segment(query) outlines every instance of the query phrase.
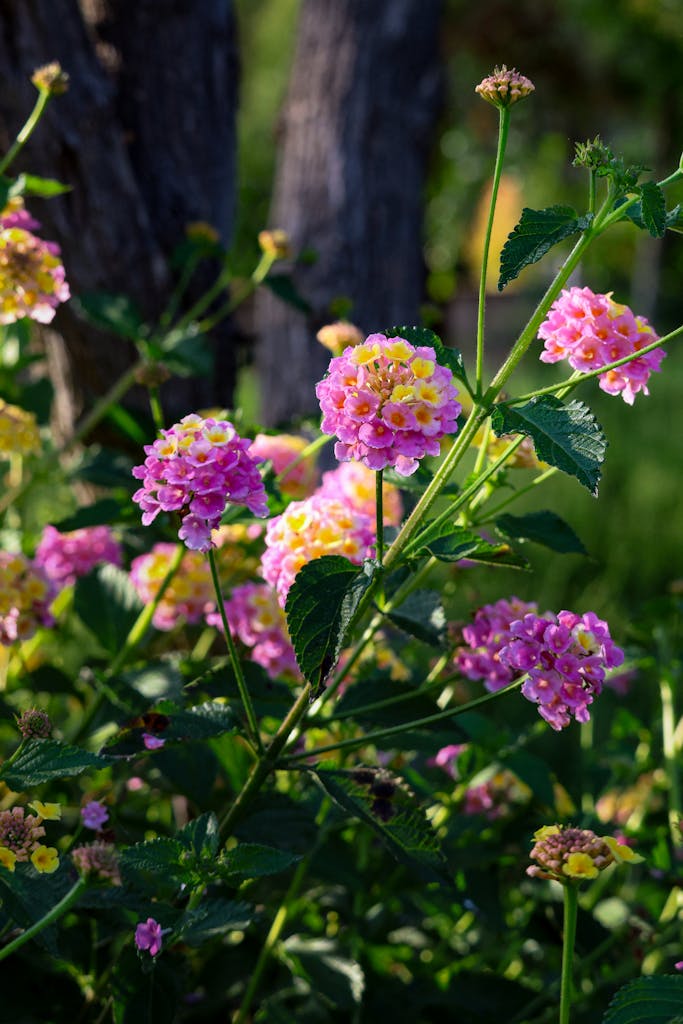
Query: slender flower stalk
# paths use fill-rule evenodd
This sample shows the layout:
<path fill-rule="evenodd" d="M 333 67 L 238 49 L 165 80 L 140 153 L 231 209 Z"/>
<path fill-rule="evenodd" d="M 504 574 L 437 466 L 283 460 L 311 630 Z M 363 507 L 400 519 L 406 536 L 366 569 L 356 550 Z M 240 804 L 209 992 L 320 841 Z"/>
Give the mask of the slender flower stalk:
<path fill-rule="evenodd" d="M 38 95 L 34 107 L 10 148 L 0 162 L 0 173 L 4 175 L 32 134 L 41 119 L 50 100 L 53 95 L 49 89 L 39 88 Z"/>
<path fill-rule="evenodd" d="M 662 672 L 659 681 L 660 696 L 662 707 L 662 738 L 664 758 L 668 783 L 668 817 L 671 840 L 675 850 L 683 847 L 683 802 L 679 769 L 679 752 L 675 736 L 676 720 L 673 681 L 670 673 Z"/>
<path fill-rule="evenodd" d="M 88 884 L 86 878 L 80 877 L 73 886 L 58 903 L 39 920 L 0 950 L 0 961 L 6 958 L 34 937 L 57 920 L 72 907 Z"/>
<path fill-rule="evenodd" d="M 559 1024 L 569 1024 L 572 998 L 572 987 L 573 965 L 578 905 L 578 886 L 571 884 L 563 885 L 564 907 L 563 948 L 562 957 L 560 1006 Z"/>
<path fill-rule="evenodd" d="M 209 548 L 208 557 L 218 608 L 223 626 L 224 635 L 231 663 L 244 709 L 247 717 L 249 732 L 252 739 L 256 745 L 258 752 L 262 755 L 264 750 L 259 731 L 257 718 L 241 665 L 230 629 L 216 563 L 214 548 Z"/>
<path fill-rule="evenodd" d="M 384 523 L 383 500 L 383 470 L 379 469 L 376 473 L 376 560 L 381 569 L 384 555 Z"/>

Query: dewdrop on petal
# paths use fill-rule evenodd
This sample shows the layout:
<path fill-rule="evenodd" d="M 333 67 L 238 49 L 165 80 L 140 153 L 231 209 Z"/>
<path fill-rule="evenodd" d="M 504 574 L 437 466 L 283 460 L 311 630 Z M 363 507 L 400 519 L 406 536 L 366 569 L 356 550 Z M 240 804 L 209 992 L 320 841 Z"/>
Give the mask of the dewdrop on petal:
<path fill-rule="evenodd" d="M 488 102 L 500 109 L 508 107 L 528 96 L 535 88 L 532 82 L 513 68 L 508 70 L 505 64 L 500 67 L 496 67 L 491 75 L 483 79 L 481 83 L 475 87 L 475 92 Z"/>

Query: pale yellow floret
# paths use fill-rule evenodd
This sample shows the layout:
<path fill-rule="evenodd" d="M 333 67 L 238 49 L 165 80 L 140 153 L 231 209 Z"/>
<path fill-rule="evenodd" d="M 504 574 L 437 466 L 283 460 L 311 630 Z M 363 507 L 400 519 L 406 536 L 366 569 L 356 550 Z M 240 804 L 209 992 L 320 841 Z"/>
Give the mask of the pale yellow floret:
<path fill-rule="evenodd" d="M 50 874 L 57 870 L 59 863 L 59 859 L 58 852 L 55 848 L 38 845 L 31 855 L 31 862 L 39 873 L 45 873 Z"/>
<path fill-rule="evenodd" d="M 61 820 L 62 813 L 60 804 L 54 803 L 44 803 L 37 800 L 29 804 L 30 808 L 43 820 Z"/>
<path fill-rule="evenodd" d="M 562 871 L 567 877 L 574 878 L 584 878 L 593 879 L 599 874 L 599 870 L 596 866 L 593 860 L 588 854 L 580 852 L 570 853 L 566 863 L 562 867 Z"/>
<path fill-rule="evenodd" d="M 415 391 L 413 387 L 405 384 L 399 384 L 394 387 L 390 397 L 390 402 L 394 403 L 412 401 L 415 397 Z"/>
<path fill-rule="evenodd" d="M 642 863 L 645 859 L 625 844 L 621 844 L 614 837 L 602 837 L 604 842 L 608 847 L 614 859 L 618 863 Z"/>
<path fill-rule="evenodd" d="M 435 385 L 421 380 L 416 382 L 414 389 L 415 395 L 418 400 L 434 405 L 438 403 L 440 396 L 440 389 Z"/>
<path fill-rule="evenodd" d="M 562 830 L 559 825 L 547 825 L 537 829 L 533 836 L 534 841 L 538 842 L 552 835 L 559 834 Z"/>
<path fill-rule="evenodd" d="M 14 872 L 17 858 L 15 853 L 11 850 L 3 846 L 0 846 L 0 865 L 10 872 Z"/>
<path fill-rule="evenodd" d="M 383 350 L 384 354 L 388 359 L 403 362 L 407 361 L 411 358 L 412 350 L 404 340 L 399 340 L 386 345 Z"/>
<path fill-rule="evenodd" d="M 375 343 L 371 345 L 364 344 L 356 347 L 351 354 L 351 360 L 357 365 L 366 365 L 380 357 L 380 349 L 379 344 Z"/>
<path fill-rule="evenodd" d="M 419 357 L 415 357 L 411 362 L 410 367 L 415 377 L 421 379 L 430 377 L 434 374 L 435 365 L 433 361 Z"/>

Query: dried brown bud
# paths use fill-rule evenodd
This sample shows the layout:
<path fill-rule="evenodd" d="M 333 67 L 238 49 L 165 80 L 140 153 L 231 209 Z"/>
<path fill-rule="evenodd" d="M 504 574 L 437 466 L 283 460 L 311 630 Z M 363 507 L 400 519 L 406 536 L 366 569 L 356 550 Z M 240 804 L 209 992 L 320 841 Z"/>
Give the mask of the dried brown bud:
<path fill-rule="evenodd" d="M 31 76 L 31 80 L 34 85 L 39 91 L 48 93 L 53 96 L 63 95 L 68 89 L 69 78 L 68 74 L 64 72 L 59 62 L 52 62 L 36 69 Z"/>
<path fill-rule="evenodd" d="M 508 107 L 529 95 L 535 88 L 530 80 L 513 69 L 509 70 L 504 64 L 501 68 L 496 67 L 491 75 L 485 78 L 474 90 L 484 99 L 500 109 Z"/>

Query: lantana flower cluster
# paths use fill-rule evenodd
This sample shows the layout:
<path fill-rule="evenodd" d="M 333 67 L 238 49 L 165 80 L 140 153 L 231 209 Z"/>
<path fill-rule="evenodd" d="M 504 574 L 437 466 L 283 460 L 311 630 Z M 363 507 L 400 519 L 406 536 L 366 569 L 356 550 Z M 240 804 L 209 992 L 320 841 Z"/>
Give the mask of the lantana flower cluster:
<path fill-rule="evenodd" d="M 456 431 L 460 406 L 450 370 L 439 365 L 433 348 L 425 346 L 414 347 L 403 338 L 372 334 L 360 345 L 347 347 L 342 354 L 331 359 L 328 375 L 316 385 L 316 392 L 323 412 L 322 431 L 336 436 L 335 454 L 339 461 L 357 460 L 374 471 L 393 466 L 398 474 L 406 476 L 414 473 L 424 455 L 439 455 L 441 438 Z"/>
<path fill-rule="evenodd" d="M 323 474 L 321 485 L 316 492 L 321 497 L 337 499 L 346 503 L 359 512 L 370 517 L 375 517 L 376 489 L 375 474 L 360 462 L 347 462 Z M 384 526 L 399 526 L 403 515 L 403 507 L 400 493 L 397 487 L 387 481 L 383 481 L 382 488 Z"/>
<path fill-rule="evenodd" d="M 40 437 L 35 415 L 15 405 L 9 404 L 0 398 L 0 457 L 11 455 L 27 456 L 40 450 Z"/>
<path fill-rule="evenodd" d="M 500 67 L 496 67 L 491 75 L 482 80 L 475 88 L 475 92 L 488 102 L 499 108 L 508 107 L 528 96 L 535 88 L 532 82 L 526 77 L 513 68 L 508 70 L 506 64 Z"/>
<path fill-rule="evenodd" d="M 554 880 L 566 884 L 570 881 L 591 880 L 612 863 L 638 863 L 644 860 L 627 845 L 620 843 L 613 837 L 599 837 L 590 829 L 553 825 L 541 827 L 534 835 L 535 842 L 529 857 L 537 863 L 527 867 L 528 876 Z"/>
<path fill-rule="evenodd" d="M 10 646 L 17 641 L 23 641 L 33 636 L 39 627 L 52 627 L 56 623 L 50 611 L 50 606 L 56 595 L 56 588 L 53 582 L 49 580 L 42 568 L 20 553 L 0 552 L 0 645 Z"/>
<path fill-rule="evenodd" d="M 312 493 L 318 482 L 318 473 L 314 456 L 301 457 L 309 443 L 305 438 L 296 435 L 284 434 L 272 435 L 257 433 L 249 449 L 249 453 L 252 458 L 271 461 L 275 475 L 284 474 L 279 484 L 282 494 L 295 499 L 303 499 Z"/>
<path fill-rule="evenodd" d="M 62 533 L 51 525 L 46 525 L 35 554 L 35 561 L 55 584 L 60 587 L 74 584 L 77 579 L 88 574 L 97 564 L 107 563 L 120 566 L 122 562 L 121 546 L 113 535 L 111 528 L 105 525 L 92 526 Z"/>
<path fill-rule="evenodd" d="M 200 552 L 187 551 L 183 556 L 180 566 L 164 593 L 155 610 L 152 621 L 155 628 L 161 631 L 171 631 L 181 619 L 189 623 L 200 622 L 208 610 L 215 605 L 215 597 L 211 575 L 206 559 Z M 173 543 L 159 542 L 147 553 L 137 557 L 131 562 L 130 579 L 144 604 L 154 601 L 161 585 L 169 570 L 176 548 Z"/>
<path fill-rule="evenodd" d="M 97 840 L 91 843 L 82 845 L 73 849 L 71 855 L 74 865 L 80 874 L 91 879 L 106 882 L 119 887 L 122 883 L 119 864 L 118 852 L 114 844 L 101 840 Z"/>
<path fill-rule="evenodd" d="M 266 549 L 262 558 L 261 571 L 266 582 L 276 590 L 280 605 L 284 607 L 287 595 L 296 575 L 303 565 L 324 555 L 341 555 L 358 565 L 370 554 L 375 539 L 373 520 L 354 510 L 345 502 L 315 495 L 304 501 L 291 503 L 283 513 L 269 521 L 266 532 Z"/>
<path fill-rule="evenodd" d="M 0 812 L 0 866 L 13 873 L 16 863 L 26 863 L 30 861 L 39 873 L 53 873 L 60 864 L 56 848 L 44 846 L 42 840 L 45 835 L 45 829 L 42 824 L 43 815 L 26 814 L 23 807 L 17 806 Z M 59 817 L 59 813 L 50 813 L 50 808 L 55 808 L 59 811 L 59 805 L 45 805 L 48 820 Z"/>
<path fill-rule="evenodd" d="M 33 233 L 41 226 L 23 209 L 23 204 L 15 202 L 5 208 L 0 216 L 0 324 L 9 324 L 26 317 L 41 323 L 50 323 L 54 317 L 57 306 L 69 298 L 70 293 L 60 255 L 60 248 L 56 243 L 45 241 Z"/>
<path fill-rule="evenodd" d="M 285 616 L 274 590 L 268 584 L 251 582 L 234 588 L 230 599 L 225 602 L 225 611 L 232 634 L 248 648 L 251 660 L 263 667 L 271 678 L 275 679 L 282 675 L 300 676 L 293 648 L 288 634 Z M 207 623 L 222 630 L 222 618 L 216 610 L 206 615 Z"/>
<path fill-rule="evenodd" d="M 501 661 L 500 652 L 509 642 L 512 637 L 510 629 L 512 623 L 537 610 L 536 604 L 525 602 L 513 596 L 508 599 L 501 599 L 494 603 L 485 605 L 476 612 L 473 622 L 463 628 L 462 635 L 467 647 L 463 646 L 456 651 L 456 663 L 459 670 L 466 678 L 476 681 L 483 681 L 487 690 L 493 692 L 510 685 L 519 674 L 512 667 Z"/>
<path fill-rule="evenodd" d="M 244 504 L 255 516 L 264 517 L 268 514 L 266 494 L 257 464 L 248 454 L 251 442 L 238 436 L 231 422 L 190 414 L 170 428 L 161 431 L 161 436 L 151 445 L 145 446 L 146 457 L 144 464 L 134 468 L 133 475 L 144 482 L 132 497 L 141 506 L 143 525 L 149 525 L 161 511 L 180 513 L 183 522 L 177 536 L 192 550 L 207 552 L 212 547 L 211 531 L 217 527 L 227 503 Z"/>
<path fill-rule="evenodd" d="M 540 360 L 552 364 L 565 358 L 573 369 L 583 372 L 595 370 L 637 352 L 659 339 L 645 317 L 635 315 L 628 306 L 615 303 L 610 294 L 596 294 L 588 288 L 573 287 L 564 291 L 552 306 L 546 319 L 539 329 L 538 336 L 546 342 Z M 647 383 L 651 373 L 659 371 L 666 352 L 657 349 L 598 376 L 600 388 L 610 395 L 621 395 L 626 403 L 633 404 L 636 394 L 642 391 L 645 395 L 649 394 Z"/>

